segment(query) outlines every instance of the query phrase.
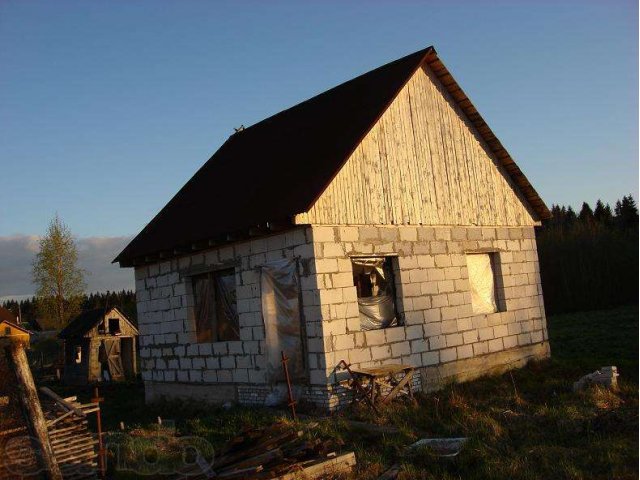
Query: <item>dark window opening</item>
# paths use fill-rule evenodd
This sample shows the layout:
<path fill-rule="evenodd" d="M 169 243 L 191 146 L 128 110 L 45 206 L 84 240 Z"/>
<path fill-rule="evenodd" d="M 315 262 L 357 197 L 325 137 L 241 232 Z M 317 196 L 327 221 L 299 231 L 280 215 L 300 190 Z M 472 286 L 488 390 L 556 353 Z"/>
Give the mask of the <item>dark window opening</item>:
<path fill-rule="evenodd" d="M 400 325 L 396 307 L 396 298 L 394 276 L 391 257 L 363 257 L 361 258 L 352 258 L 353 278 L 357 292 L 360 320 L 362 330 L 371 330 L 391 327 Z"/>
<path fill-rule="evenodd" d="M 118 335 L 121 333 L 120 328 L 120 323 L 118 318 L 109 318 L 108 321 L 109 334 L 112 335 Z"/>
<path fill-rule="evenodd" d="M 105 321 L 103 320 L 99 322 L 98 329 L 98 334 L 106 334 L 106 330 Z"/>
<path fill-rule="evenodd" d="M 11 328 L 7 326 L 5 326 L 4 331 L 5 331 L 5 335 L 9 336 L 10 334 L 11 336 Z"/>
<path fill-rule="evenodd" d="M 208 342 L 239 340 L 239 326 L 237 310 L 236 293 L 235 270 L 231 268 L 192 277 L 192 283 L 194 299 L 194 308 L 197 340 L 199 343 Z"/>

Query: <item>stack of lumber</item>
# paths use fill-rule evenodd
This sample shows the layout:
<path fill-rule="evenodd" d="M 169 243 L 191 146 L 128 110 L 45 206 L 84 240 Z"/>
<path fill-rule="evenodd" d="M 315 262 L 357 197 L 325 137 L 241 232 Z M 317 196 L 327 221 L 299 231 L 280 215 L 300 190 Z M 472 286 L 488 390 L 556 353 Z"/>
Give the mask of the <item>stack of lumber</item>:
<path fill-rule="evenodd" d="M 280 480 L 309 479 L 330 479 L 351 471 L 356 462 L 354 453 L 337 454 L 335 450 L 336 445 L 333 441 L 314 438 L 306 438 L 304 432 L 282 422 L 266 428 L 246 428 L 237 436 L 231 439 L 216 457 L 212 465 L 200 460 L 193 468 L 180 474 L 175 480 L 189 479 L 193 480 L 211 478 L 230 480 L 245 479 L 275 479 Z"/>
<path fill-rule="evenodd" d="M 76 397 L 61 398 L 47 388 L 39 389 L 44 395 L 41 402 L 42 408 L 47 422 L 47 426 L 51 447 L 65 480 L 75 480 L 96 478 L 97 462 L 97 448 L 98 442 L 88 427 L 87 414 L 96 412 L 99 408 L 99 404 L 91 403 L 82 404 L 78 402 Z"/>
<path fill-rule="evenodd" d="M 88 428 L 86 414 L 98 411 L 99 406 L 93 403 L 83 404 L 79 403 L 76 397 L 61 398 L 47 388 L 41 388 L 41 406 L 46 420 L 49 439 L 54 455 L 65 480 L 96 479 L 97 459 L 96 446 L 98 442 Z M 3 454 L 0 464 L 0 480 L 36 476 L 40 470 L 30 439 L 27 427 L 21 425 L 0 430 L 0 444 Z M 19 424 L 20 415 L 14 423 Z"/>

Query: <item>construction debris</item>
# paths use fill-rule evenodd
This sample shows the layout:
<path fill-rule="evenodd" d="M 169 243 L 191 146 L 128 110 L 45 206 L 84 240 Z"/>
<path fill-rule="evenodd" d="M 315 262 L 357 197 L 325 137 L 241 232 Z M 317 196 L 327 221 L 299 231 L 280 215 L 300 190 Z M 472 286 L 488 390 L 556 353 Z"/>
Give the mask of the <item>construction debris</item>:
<path fill-rule="evenodd" d="M 336 451 L 337 445 L 332 440 L 309 439 L 305 438 L 304 432 L 284 423 L 278 423 L 266 428 L 246 428 L 237 436 L 231 439 L 216 457 L 212 466 L 201 458 L 187 471 L 183 471 L 175 479 L 196 480 L 212 478 L 229 479 L 259 479 L 292 480 L 302 478 L 311 480 L 337 474 L 347 473 L 351 471 L 356 463 L 355 454 L 351 452 L 338 455 Z"/>
<path fill-rule="evenodd" d="M 617 389 L 617 379 L 618 375 L 616 366 L 604 366 L 592 373 L 585 375 L 573 384 L 573 390 L 574 392 L 582 390 L 592 384 L 598 384 L 610 389 Z"/>
<path fill-rule="evenodd" d="M 75 396 L 63 398 L 46 387 L 41 387 L 39 396 L 29 368 L 23 344 L 19 342 L 13 342 L 0 345 L 0 366 L 0 398 L 7 398 L 0 405 L 0 480 L 33 477 L 39 472 L 48 480 L 68 480 L 95 479 L 98 455 L 95 447 L 99 442 L 88 428 L 87 414 L 99 412 L 99 403 L 80 404 Z"/>
<path fill-rule="evenodd" d="M 55 458 L 60 467 L 64 479 L 95 479 L 99 470 L 102 475 L 105 469 L 98 469 L 98 464 L 104 465 L 104 453 L 100 448 L 99 436 L 95 436 L 88 428 L 87 421 L 87 414 L 98 413 L 100 408 L 97 402 L 82 404 L 78 402 L 76 396 L 61 398 L 46 387 L 42 387 L 39 391 L 45 395 L 41 401 L 42 407 L 47 423 L 49 437 Z"/>
<path fill-rule="evenodd" d="M 435 456 L 444 457 L 454 457 L 458 455 L 464 445 L 468 440 L 468 437 L 461 437 L 457 438 L 427 438 L 419 440 L 407 447 L 407 448 L 412 449 L 422 447 L 427 447 L 432 451 Z"/>

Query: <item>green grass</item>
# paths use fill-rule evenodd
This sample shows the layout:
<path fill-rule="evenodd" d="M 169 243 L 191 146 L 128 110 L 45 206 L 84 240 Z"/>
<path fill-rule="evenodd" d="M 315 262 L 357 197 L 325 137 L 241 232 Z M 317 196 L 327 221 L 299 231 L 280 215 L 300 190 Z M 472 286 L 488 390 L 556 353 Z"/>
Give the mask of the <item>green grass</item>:
<path fill-rule="evenodd" d="M 638 478 L 638 307 L 626 307 L 613 310 L 554 316 L 547 319 L 553 359 L 543 362 L 535 362 L 520 370 L 448 387 L 436 393 L 418 395 L 417 406 L 398 401 L 377 416 L 366 410 L 349 410 L 327 420 L 321 420 L 316 434 L 343 441 L 345 450 L 355 450 L 358 461 L 357 473 L 352 477 L 360 480 L 373 479 L 394 463 L 402 464 L 400 479 L 549 479 Z M 218 448 L 244 425 L 267 425 L 287 415 L 275 410 L 236 407 L 230 410 L 203 406 L 193 402 L 165 403 L 151 407 L 144 406 L 142 388 L 137 384 L 105 388 L 103 414 L 107 430 L 117 430 L 120 420 L 126 424 L 127 433 L 114 433 L 110 437 L 112 443 L 121 446 L 121 455 L 134 467 L 139 467 L 145 448 L 162 458 L 152 460 L 169 469 L 180 460 L 182 453 L 175 440 L 191 435 L 204 439 L 213 449 Z M 469 441 L 456 458 L 435 457 L 428 449 L 408 452 L 405 445 L 426 437 L 470 437 Z M 572 391 L 572 382 L 604 365 L 617 365 L 620 373 L 620 388 L 616 393 L 594 386 L 579 394 Z M 356 419 L 399 427 L 400 433 L 391 435 L 371 434 L 350 426 L 344 419 Z M 175 421 L 175 431 L 157 427 L 157 416 Z M 117 478 L 138 478 L 132 472 L 116 472 Z"/>

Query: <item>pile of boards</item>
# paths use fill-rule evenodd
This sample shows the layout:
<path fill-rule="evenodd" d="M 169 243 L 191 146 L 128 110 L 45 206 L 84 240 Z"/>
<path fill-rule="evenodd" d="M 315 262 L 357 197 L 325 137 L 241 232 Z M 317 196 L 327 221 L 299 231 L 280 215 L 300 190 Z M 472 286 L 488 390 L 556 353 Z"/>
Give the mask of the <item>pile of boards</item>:
<path fill-rule="evenodd" d="M 46 421 L 50 444 L 54 455 L 65 480 L 95 479 L 97 463 L 97 440 L 88 428 L 86 415 L 96 411 L 99 405 L 91 403 L 81 405 L 74 396 L 63 399 L 51 397 L 48 389 L 41 389 L 41 405 Z M 36 458 L 27 428 L 21 420 L 20 415 L 16 415 L 16 427 L 9 429 L 0 430 L 0 448 L 3 454 L 0 463 L 0 480 L 20 478 L 40 478 L 41 469 Z"/>
<path fill-rule="evenodd" d="M 98 440 L 88 428 L 87 414 L 97 412 L 100 404 L 94 403 L 79 403 L 76 396 L 61 398 L 47 388 L 41 388 L 41 405 L 46 419 L 50 443 L 55 457 L 65 480 L 96 479 L 98 451 Z"/>
<path fill-rule="evenodd" d="M 279 480 L 312 479 L 327 479 L 338 478 L 351 471 L 356 463 L 354 452 L 336 454 L 336 442 L 315 438 L 307 426 L 307 433 L 283 422 L 265 428 L 246 428 L 237 436 L 231 439 L 216 457 L 212 466 L 201 460 L 190 472 L 183 472 L 175 479 L 201 479 L 212 478 L 229 480 L 244 479 L 275 479 Z"/>

